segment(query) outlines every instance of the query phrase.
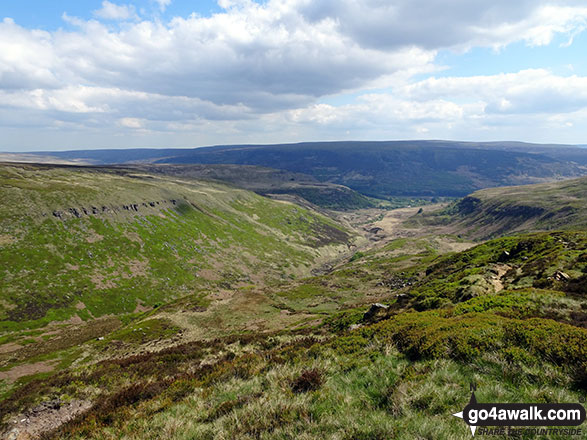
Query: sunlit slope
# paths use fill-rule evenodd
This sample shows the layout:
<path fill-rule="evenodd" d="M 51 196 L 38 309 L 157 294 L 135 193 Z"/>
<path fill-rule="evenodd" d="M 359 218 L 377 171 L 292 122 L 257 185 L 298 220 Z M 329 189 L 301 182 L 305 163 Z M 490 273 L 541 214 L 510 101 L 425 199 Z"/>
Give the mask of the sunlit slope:
<path fill-rule="evenodd" d="M 587 227 L 587 177 L 550 183 L 486 189 L 471 194 L 444 210 L 417 218 L 415 217 L 410 220 L 413 224 L 454 225 L 454 231 L 475 238 L 485 239 L 514 233 L 563 229 L 583 229 Z"/>
<path fill-rule="evenodd" d="M 22 328 L 41 325 L 55 320 L 86 319 L 103 315 L 126 313 L 164 303 L 173 298 L 190 294 L 205 296 L 207 288 L 221 284 L 241 285 L 273 278 L 281 278 L 309 273 L 310 266 L 347 248 L 348 233 L 327 218 L 292 204 L 273 201 L 248 192 L 209 182 L 188 181 L 121 170 L 98 168 L 41 166 L 36 165 L 0 165 L 0 329 Z"/>
<path fill-rule="evenodd" d="M 269 195 L 286 194 L 300 197 L 317 206 L 329 209 L 346 210 L 368 208 L 376 206 L 375 202 L 345 186 L 322 182 L 306 174 L 255 166 L 243 165 L 206 164 L 174 165 L 133 164 L 132 168 L 145 172 L 189 179 L 218 181 L 255 192 L 261 195 Z"/>
<path fill-rule="evenodd" d="M 412 301 L 411 305 L 419 310 L 445 307 L 482 296 L 489 296 L 508 290 L 520 291 L 524 289 L 542 289 L 560 292 L 570 297 L 584 297 L 587 292 L 587 231 L 581 230 L 545 232 L 510 236 L 489 241 L 460 253 L 443 256 L 435 260 L 425 270 L 425 276 L 411 287 L 408 295 Z M 557 313 L 564 312 L 559 306 Z M 490 301 L 496 300 L 494 295 Z M 516 305 L 521 307 L 521 301 Z"/>
<path fill-rule="evenodd" d="M 553 232 L 500 238 L 463 251 L 442 256 L 436 254 L 449 242 L 430 237 L 417 240 L 396 240 L 381 249 L 369 251 L 330 274 L 293 282 L 290 289 L 275 292 L 292 310 L 311 311 L 323 298 L 338 294 L 347 305 L 353 301 L 349 287 L 366 295 L 370 292 L 363 286 L 378 287 L 381 301 L 389 307 L 373 317 L 367 316 L 368 304 L 337 313 L 324 302 L 320 308 L 326 319 L 304 328 L 282 330 L 278 333 L 249 332 L 204 340 L 196 340 L 157 350 L 110 357 L 91 364 L 62 371 L 47 378 L 36 378 L 0 403 L 0 414 L 15 414 L 42 398 L 65 395 L 77 402 L 87 402 L 88 409 L 44 438 L 58 439 L 149 438 L 235 438 L 380 439 L 394 438 L 467 439 L 472 437 L 463 421 L 451 416 L 469 403 L 471 381 L 479 386 L 476 394 L 481 402 L 578 402 L 587 388 L 587 346 L 585 282 L 585 246 L 587 238 L 584 232 Z M 151 317 L 91 343 L 96 349 L 110 349 L 118 341 L 136 345 L 160 338 L 170 338 Z M 13 429 L 18 416 L 4 417 L 4 429 Z M 372 285 L 378 276 L 384 284 Z"/>

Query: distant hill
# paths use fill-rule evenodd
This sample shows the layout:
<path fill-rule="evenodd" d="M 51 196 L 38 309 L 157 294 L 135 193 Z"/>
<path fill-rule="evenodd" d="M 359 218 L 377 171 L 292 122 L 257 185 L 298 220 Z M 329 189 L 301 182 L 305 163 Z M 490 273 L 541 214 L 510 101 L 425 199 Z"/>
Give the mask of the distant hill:
<path fill-rule="evenodd" d="M 350 142 L 309 142 L 296 144 L 219 146 L 193 149 L 161 149 L 103 150 L 44 153 L 65 160 L 83 160 L 99 164 L 112 163 L 226 164 L 253 165 L 307 174 L 322 182 L 344 185 L 364 195 L 380 198 L 388 198 L 396 196 L 446 196 L 461 197 L 481 188 L 544 182 L 585 175 L 587 171 L 587 149 L 565 145 L 543 145 L 514 142 L 488 142 L 484 143 L 441 141 L 416 141 Z"/>
<path fill-rule="evenodd" d="M 223 182 L 267 196 L 278 197 L 282 195 L 289 195 L 302 198 L 308 202 L 322 208 L 342 210 L 368 208 L 378 205 L 374 201 L 345 186 L 326 182 L 320 182 L 313 177 L 306 174 L 257 166 L 224 164 L 220 165 L 210 164 L 205 165 L 199 164 L 178 165 L 164 164 L 147 164 L 143 165 L 132 165 L 133 169 L 141 170 L 151 173 L 192 179 L 209 180 Z"/>

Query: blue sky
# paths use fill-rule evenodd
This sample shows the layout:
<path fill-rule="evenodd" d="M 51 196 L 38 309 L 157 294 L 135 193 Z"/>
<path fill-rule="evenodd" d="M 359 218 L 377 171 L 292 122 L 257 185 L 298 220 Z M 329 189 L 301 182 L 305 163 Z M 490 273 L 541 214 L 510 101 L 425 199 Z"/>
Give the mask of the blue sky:
<path fill-rule="evenodd" d="M 490 75 L 528 69 L 544 68 L 561 75 L 576 74 L 587 75 L 587 58 L 584 53 L 587 46 L 587 36 L 583 34 L 576 37 L 573 45 L 565 46 L 568 40 L 560 36 L 554 39 L 552 43 L 544 46 L 529 47 L 523 42 L 514 43 L 500 50 L 496 50 L 489 48 L 475 48 L 463 54 L 456 53 L 449 50 L 442 51 L 437 58 L 437 62 L 449 68 L 441 76 L 456 75 L 460 76 L 479 75 Z"/>
<path fill-rule="evenodd" d="M 11 17 L 19 24 L 28 28 L 37 28 L 45 30 L 56 30 L 68 26 L 62 19 L 64 13 L 87 20 L 95 18 L 93 11 L 99 10 L 102 6 L 102 0 L 66 1 L 56 1 L 38 0 L 34 1 L 20 0 L 6 0 L 0 7 L 2 18 Z M 206 1 L 172 1 L 162 12 L 158 2 L 152 1 L 111 2 L 117 4 L 133 4 L 137 11 L 145 10 L 143 16 L 156 16 L 162 19 L 167 19 L 177 16 L 186 16 L 195 13 L 206 16 L 223 11 L 214 0 Z"/>
<path fill-rule="evenodd" d="M 587 143 L 584 127 L 587 114 L 587 7 L 577 0 L 540 1 L 470 0 L 320 0 L 268 0 L 258 4 L 250 0 L 188 1 L 172 0 L 52 2 L 20 0 L 0 4 L 0 152 L 79 148 L 180 147 L 249 142 L 262 143 L 349 139 L 407 139 L 514 140 L 551 143 Z"/>

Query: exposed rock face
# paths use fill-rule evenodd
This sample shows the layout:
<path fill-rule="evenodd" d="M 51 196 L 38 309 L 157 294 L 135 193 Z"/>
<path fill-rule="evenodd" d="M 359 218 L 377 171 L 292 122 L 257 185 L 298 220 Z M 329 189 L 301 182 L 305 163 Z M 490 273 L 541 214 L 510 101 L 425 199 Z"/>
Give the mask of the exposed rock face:
<path fill-rule="evenodd" d="M 376 322 L 384 319 L 390 306 L 378 303 L 374 303 L 376 304 L 372 304 L 368 311 L 363 315 L 363 321 L 370 323 Z"/>
<path fill-rule="evenodd" d="M 119 211 L 139 212 L 144 208 L 148 209 L 156 208 L 166 205 L 176 206 L 178 204 L 178 200 L 173 199 L 171 200 L 153 201 L 138 203 L 132 203 L 109 207 L 104 205 L 99 208 L 95 206 L 87 207 L 70 207 L 63 211 L 61 210 L 56 210 L 52 211 L 53 218 L 54 217 L 61 220 L 65 220 L 68 218 L 81 218 L 85 216 L 98 216 L 102 214 L 108 214 L 115 213 Z"/>
<path fill-rule="evenodd" d="M 408 294 L 403 293 L 401 294 L 396 295 L 396 301 L 395 305 L 398 307 L 405 307 L 409 302 L 410 297 L 409 296 Z"/>

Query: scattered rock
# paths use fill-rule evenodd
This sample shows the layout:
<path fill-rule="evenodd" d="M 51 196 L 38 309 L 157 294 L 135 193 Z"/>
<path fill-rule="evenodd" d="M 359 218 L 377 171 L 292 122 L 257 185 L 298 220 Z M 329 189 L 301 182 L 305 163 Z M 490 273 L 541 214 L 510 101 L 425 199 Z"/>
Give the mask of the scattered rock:
<path fill-rule="evenodd" d="M 48 410 L 59 410 L 63 403 L 60 399 L 56 399 L 44 402 L 39 405 L 33 408 L 25 414 L 28 418 L 33 415 L 35 415 Z"/>
<path fill-rule="evenodd" d="M 499 262 L 503 262 L 509 260 L 510 256 L 510 252 L 508 251 L 503 251 L 499 258 L 498 259 Z"/>
<path fill-rule="evenodd" d="M 560 271 L 556 271 L 553 276 L 554 279 L 558 281 L 568 281 L 570 280 L 570 276 L 564 272 Z"/>
<path fill-rule="evenodd" d="M 0 437 L 15 440 L 21 440 L 38 438 L 44 433 L 55 429 L 71 420 L 76 416 L 90 408 L 92 402 L 79 400 L 68 402 L 64 402 L 59 399 L 43 402 L 39 405 L 27 411 L 12 418 L 10 422 L 12 426 L 8 432 L 0 432 Z"/>
<path fill-rule="evenodd" d="M 409 297 L 410 298 L 408 294 L 399 294 L 397 295 L 396 296 L 396 302 L 395 304 L 400 307 L 402 307 L 406 306 L 409 301 Z"/>
<path fill-rule="evenodd" d="M 385 317 L 390 306 L 378 303 L 373 303 L 370 307 L 368 311 L 363 315 L 363 321 L 372 323 L 373 322 L 377 322 Z"/>
<path fill-rule="evenodd" d="M 418 280 L 414 277 L 409 277 L 405 278 L 400 276 L 392 276 L 392 277 L 379 281 L 375 286 L 382 287 L 380 286 L 389 287 L 391 290 L 395 290 L 411 286 Z"/>

